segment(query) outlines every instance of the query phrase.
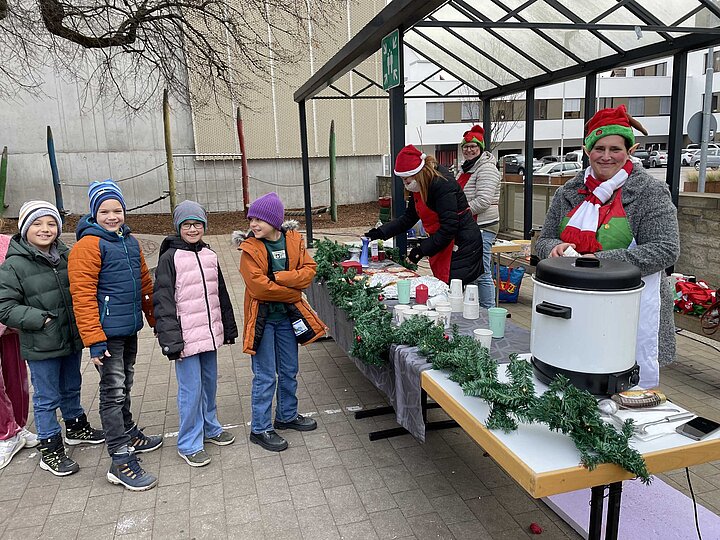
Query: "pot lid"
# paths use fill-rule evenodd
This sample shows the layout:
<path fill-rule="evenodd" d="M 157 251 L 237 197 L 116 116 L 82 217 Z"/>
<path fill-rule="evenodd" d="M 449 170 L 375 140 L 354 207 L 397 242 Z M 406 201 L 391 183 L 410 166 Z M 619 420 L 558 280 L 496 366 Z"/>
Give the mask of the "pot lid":
<path fill-rule="evenodd" d="M 599 259 L 592 257 L 555 257 L 538 261 L 534 278 L 539 282 L 563 288 L 596 291 L 610 291 L 631 290 L 642 286 L 640 270 L 635 266 L 626 262 L 607 259 Z"/>

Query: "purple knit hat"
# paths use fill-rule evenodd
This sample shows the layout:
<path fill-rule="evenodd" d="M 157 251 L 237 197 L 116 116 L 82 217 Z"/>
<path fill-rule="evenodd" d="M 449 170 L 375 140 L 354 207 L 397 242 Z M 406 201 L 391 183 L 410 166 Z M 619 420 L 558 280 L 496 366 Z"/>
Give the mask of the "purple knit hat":
<path fill-rule="evenodd" d="M 249 207 L 247 213 L 248 220 L 252 218 L 258 218 L 270 224 L 276 229 L 280 230 L 282 226 L 284 215 L 284 207 L 282 202 L 276 192 L 271 192 L 256 199 Z"/>

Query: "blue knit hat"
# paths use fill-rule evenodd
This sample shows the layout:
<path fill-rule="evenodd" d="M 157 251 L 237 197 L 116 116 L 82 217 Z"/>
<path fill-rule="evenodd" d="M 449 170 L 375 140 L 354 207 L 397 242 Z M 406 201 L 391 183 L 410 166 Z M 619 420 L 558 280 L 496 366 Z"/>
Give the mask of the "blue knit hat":
<path fill-rule="evenodd" d="M 202 222 L 206 231 L 207 229 L 207 214 L 204 208 L 198 203 L 194 201 L 186 200 L 177 205 L 173 213 L 173 224 L 179 235 L 182 223 L 189 220 L 194 220 Z"/>
<path fill-rule="evenodd" d="M 126 205 L 121 191 L 118 185 L 110 179 L 105 179 L 107 180 L 93 182 L 89 187 L 88 191 L 90 215 L 94 218 L 96 218 L 99 207 L 104 201 L 114 199 L 119 201 L 122 206 L 123 210 L 126 210 Z"/>
<path fill-rule="evenodd" d="M 247 219 L 256 218 L 260 219 L 268 223 L 276 229 L 280 230 L 282 226 L 284 215 L 284 206 L 278 195 L 274 191 L 260 197 L 253 202 L 248 209 L 247 214 Z"/>

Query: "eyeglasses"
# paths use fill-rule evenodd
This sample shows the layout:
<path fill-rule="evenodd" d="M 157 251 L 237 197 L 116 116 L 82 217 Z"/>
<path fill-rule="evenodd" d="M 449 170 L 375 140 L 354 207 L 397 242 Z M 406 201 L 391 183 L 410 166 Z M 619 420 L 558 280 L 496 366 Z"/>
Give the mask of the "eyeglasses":
<path fill-rule="evenodd" d="M 189 231 L 191 228 L 195 228 L 197 230 L 203 230 L 205 225 L 201 222 L 183 222 L 181 225 L 181 229 L 185 231 Z"/>
<path fill-rule="evenodd" d="M 463 151 L 468 150 L 474 150 L 479 148 L 479 146 L 474 144 L 471 145 L 469 144 L 462 147 L 462 149 Z"/>

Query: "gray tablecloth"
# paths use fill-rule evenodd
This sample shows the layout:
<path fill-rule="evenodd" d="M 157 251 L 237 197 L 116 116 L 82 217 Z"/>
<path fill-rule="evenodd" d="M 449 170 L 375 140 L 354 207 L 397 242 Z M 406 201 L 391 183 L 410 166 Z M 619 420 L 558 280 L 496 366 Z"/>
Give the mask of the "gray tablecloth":
<path fill-rule="evenodd" d="M 369 366 L 349 354 L 354 338 L 352 321 L 349 320 L 344 310 L 336 308 L 331 302 L 327 288 L 324 284 L 315 282 L 305 291 L 309 301 L 330 330 L 330 334 L 341 348 L 345 351 L 360 371 L 381 391 L 385 394 L 395 410 L 397 422 L 422 443 L 425 439 L 425 424 L 423 420 L 421 404 L 421 372 L 432 367 L 425 357 L 419 354 L 417 347 L 401 345 L 392 345 L 390 351 L 390 362 L 383 366 Z M 500 363 L 508 363 L 510 354 L 528 352 L 530 343 L 530 332 L 508 320 L 506 325 L 505 338 L 493 339 L 491 350 L 491 356 Z M 461 334 L 470 335 L 475 328 L 488 328 L 487 311 L 481 308 L 480 318 L 476 320 L 465 320 L 460 313 L 452 313 L 451 322 L 459 326 Z M 398 302 L 387 301 L 388 306 Z"/>

